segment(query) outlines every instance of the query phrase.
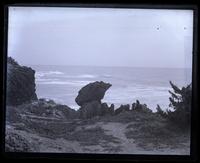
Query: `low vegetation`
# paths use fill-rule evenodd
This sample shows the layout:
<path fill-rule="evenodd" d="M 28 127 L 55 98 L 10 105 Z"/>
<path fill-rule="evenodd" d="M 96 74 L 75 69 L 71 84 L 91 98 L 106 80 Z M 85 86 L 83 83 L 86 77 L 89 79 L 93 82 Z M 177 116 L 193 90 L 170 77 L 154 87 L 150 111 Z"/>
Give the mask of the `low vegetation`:
<path fill-rule="evenodd" d="M 168 122 L 182 129 L 190 129 L 190 127 L 191 119 L 190 121 L 191 115 L 191 107 L 192 91 L 191 84 L 185 87 L 179 88 L 174 84 L 170 81 L 170 84 L 173 89 L 173 91 L 169 91 L 169 92 L 171 95 L 171 97 L 169 97 L 169 101 L 170 101 L 169 107 L 173 109 L 174 110 L 168 109 L 165 111 L 162 110 L 158 104 L 157 109 L 157 113 L 168 120 Z"/>

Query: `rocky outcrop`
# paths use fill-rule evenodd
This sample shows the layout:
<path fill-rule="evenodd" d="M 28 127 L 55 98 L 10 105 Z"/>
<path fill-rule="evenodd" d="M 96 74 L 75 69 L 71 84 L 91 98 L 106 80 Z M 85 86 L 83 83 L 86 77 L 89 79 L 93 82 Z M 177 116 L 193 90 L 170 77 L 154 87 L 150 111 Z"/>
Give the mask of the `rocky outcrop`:
<path fill-rule="evenodd" d="M 100 116 L 101 114 L 101 103 L 98 101 L 94 101 L 86 103 L 83 105 L 82 106 L 79 111 L 80 113 L 80 118 L 85 118 L 83 119 L 91 118 L 96 116 Z"/>
<path fill-rule="evenodd" d="M 64 119 L 72 119 L 77 117 L 77 111 L 76 111 L 73 109 L 72 109 L 66 105 L 57 104 L 52 100 L 39 99 L 39 100 L 29 103 L 24 104 L 16 107 L 7 107 L 7 116 L 10 122 L 11 121 L 16 121 L 18 120 L 20 115 L 27 116 L 34 116 L 48 118 Z"/>
<path fill-rule="evenodd" d="M 21 110 L 14 106 L 7 106 L 6 109 L 6 121 L 10 123 L 19 123 L 21 120 L 20 112 Z"/>
<path fill-rule="evenodd" d="M 102 115 L 114 115 L 114 104 L 111 104 L 110 108 L 107 104 L 108 103 L 102 103 L 101 106 Z"/>
<path fill-rule="evenodd" d="M 17 133 L 16 132 L 12 132 L 8 131 L 6 133 L 5 140 L 6 144 L 5 142 L 5 151 L 8 152 L 32 152 L 36 151 L 36 146 L 35 146 L 24 137 L 23 137 Z"/>
<path fill-rule="evenodd" d="M 115 115 L 116 115 L 122 112 L 129 111 L 130 111 L 130 105 L 128 104 L 126 105 L 122 105 L 118 108 L 115 110 Z"/>
<path fill-rule="evenodd" d="M 133 110 L 140 111 L 147 112 L 151 113 L 152 111 L 152 110 L 148 108 L 146 104 L 140 104 L 139 100 L 137 100 L 135 101 L 137 102 L 132 104 L 132 109 L 130 110 L 135 111 Z"/>
<path fill-rule="evenodd" d="M 35 85 L 35 79 L 34 74 L 35 76 L 35 71 L 29 67 L 23 66 L 21 66 L 10 57 L 8 57 L 7 63 L 7 95 L 6 97 L 7 105 L 13 105 L 13 106 L 22 104 L 33 100 L 37 100 L 37 96 L 35 90 L 36 92 Z"/>
<path fill-rule="evenodd" d="M 90 83 L 84 87 L 80 90 L 78 95 L 75 100 L 77 103 L 77 104 L 81 106 L 79 110 L 80 116 L 80 118 L 85 118 L 83 119 L 91 118 L 97 116 L 101 116 L 107 114 L 113 114 L 114 110 L 114 106 L 113 104 L 110 108 L 106 103 L 101 103 L 101 99 L 102 100 L 104 96 L 106 91 L 111 87 L 111 84 L 102 82 L 103 81 L 99 82 L 97 81 L 93 83 Z"/>
<path fill-rule="evenodd" d="M 99 82 L 97 81 L 93 83 L 90 83 L 82 88 L 78 93 L 78 95 L 75 100 L 78 105 L 81 106 L 85 104 L 86 103 L 94 101 L 98 101 L 101 102 L 101 100 L 102 100 L 104 96 L 106 91 L 111 87 L 111 84 L 107 83 L 105 83 L 102 81 Z"/>
<path fill-rule="evenodd" d="M 106 104 L 108 103 L 103 103 L 101 104 L 100 102 L 96 101 L 91 101 L 93 102 L 86 103 L 79 109 L 80 117 L 81 118 L 87 119 L 88 118 L 92 118 L 96 116 L 112 115 L 114 115 L 114 106 L 112 103 L 110 107 Z"/>
<path fill-rule="evenodd" d="M 72 109 L 66 105 L 57 104 L 52 100 L 39 99 L 39 100 L 23 106 L 25 111 L 35 115 L 40 116 L 51 118 L 65 119 L 74 118 L 76 117 L 76 111 L 73 109 Z"/>

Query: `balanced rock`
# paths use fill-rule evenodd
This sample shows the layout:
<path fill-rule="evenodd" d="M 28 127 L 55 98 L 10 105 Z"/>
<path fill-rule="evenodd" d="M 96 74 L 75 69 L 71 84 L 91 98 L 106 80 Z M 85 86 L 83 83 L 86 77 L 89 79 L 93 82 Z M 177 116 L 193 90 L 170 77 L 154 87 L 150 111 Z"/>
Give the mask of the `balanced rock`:
<path fill-rule="evenodd" d="M 75 100 L 78 105 L 81 106 L 86 103 L 94 101 L 99 101 L 99 103 L 101 103 L 101 99 L 102 100 L 104 96 L 106 91 L 111 87 L 111 84 L 109 83 L 105 83 L 102 81 L 98 82 L 97 80 L 96 82 L 90 83 L 82 88 L 78 93 L 78 95 Z"/>
<path fill-rule="evenodd" d="M 7 62 L 7 105 L 13 105 L 13 106 L 22 104 L 33 100 L 37 100 L 36 90 L 35 87 L 36 87 L 35 83 L 35 79 L 34 74 L 35 76 L 35 72 L 34 70 L 30 68 L 25 66 L 21 66 L 10 57 L 8 57 Z"/>

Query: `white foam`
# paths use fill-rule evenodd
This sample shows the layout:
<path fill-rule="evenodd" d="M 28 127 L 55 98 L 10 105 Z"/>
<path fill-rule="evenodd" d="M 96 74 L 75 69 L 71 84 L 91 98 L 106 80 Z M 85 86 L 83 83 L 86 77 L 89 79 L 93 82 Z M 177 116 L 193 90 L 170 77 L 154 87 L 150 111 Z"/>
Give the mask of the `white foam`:
<path fill-rule="evenodd" d="M 42 77 L 50 75 L 62 75 L 65 73 L 58 71 L 46 71 L 48 72 L 42 71 L 38 71 L 40 72 L 36 72 L 35 77 L 36 75 L 36 78 Z"/>
<path fill-rule="evenodd" d="M 107 78 L 111 78 L 113 76 L 109 74 L 103 74 L 102 77 Z"/>
<path fill-rule="evenodd" d="M 75 105 L 69 105 L 70 108 L 76 110 L 78 110 L 80 107 L 81 106 Z"/>
<path fill-rule="evenodd" d="M 93 81 L 44 81 L 42 82 L 38 82 L 38 84 L 45 84 L 60 85 L 65 85 L 80 86 L 84 86 Z"/>
<path fill-rule="evenodd" d="M 84 75 L 79 75 L 78 78 L 95 78 L 97 76 L 88 74 L 82 74 Z"/>
<path fill-rule="evenodd" d="M 36 82 L 43 82 L 56 81 L 60 80 L 61 79 L 53 78 L 55 79 L 46 78 L 48 79 L 42 78 L 36 78 Z"/>
<path fill-rule="evenodd" d="M 84 74 L 80 75 L 67 75 L 64 77 L 69 78 L 96 78 L 97 76 L 96 75 L 88 74 Z"/>

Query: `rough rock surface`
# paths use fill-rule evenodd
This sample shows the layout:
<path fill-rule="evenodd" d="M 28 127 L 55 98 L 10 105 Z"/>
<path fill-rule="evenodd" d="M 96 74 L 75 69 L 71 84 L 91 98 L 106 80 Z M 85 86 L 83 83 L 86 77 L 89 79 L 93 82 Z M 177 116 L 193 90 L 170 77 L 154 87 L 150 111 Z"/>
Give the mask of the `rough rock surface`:
<path fill-rule="evenodd" d="M 6 121 L 11 122 L 20 122 L 24 116 L 35 117 L 51 118 L 62 119 L 70 119 L 77 118 L 78 116 L 78 112 L 73 109 L 70 108 L 66 105 L 57 104 L 52 100 L 48 101 L 43 99 L 41 101 L 40 99 L 38 100 L 33 102 L 20 105 L 16 106 L 7 106 L 6 111 Z"/>
<path fill-rule="evenodd" d="M 82 88 L 78 93 L 78 95 L 75 100 L 78 105 L 81 106 L 86 103 L 94 101 L 98 101 L 101 102 L 101 100 L 102 100 L 104 96 L 106 91 L 111 87 L 111 84 L 107 83 L 105 83 L 102 81 L 98 82 L 97 80 L 96 82 L 90 83 Z"/>
<path fill-rule="evenodd" d="M 102 115 L 109 115 L 107 114 L 112 115 L 114 114 L 114 104 L 111 104 L 110 108 L 107 104 L 108 103 L 102 103 L 101 106 Z"/>
<path fill-rule="evenodd" d="M 12 123 L 16 123 L 21 121 L 21 116 L 19 112 L 21 111 L 16 107 L 14 106 L 7 106 L 6 109 L 6 121 Z"/>
<path fill-rule="evenodd" d="M 130 111 L 130 105 L 128 104 L 126 105 L 122 105 L 118 108 L 115 110 L 115 114 L 118 114 L 125 111 Z"/>
<path fill-rule="evenodd" d="M 8 152 L 34 152 L 36 147 L 30 142 L 28 140 L 17 133 L 15 132 L 6 132 L 5 143 L 6 141 L 5 146 L 5 151 Z"/>
<path fill-rule="evenodd" d="M 136 110 L 140 111 L 147 112 L 151 113 L 152 111 L 152 110 L 148 108 L 146 104 L 141 104 L 137 99 L 135 104 L 134 102 L 132 105 L 132 111 Z"/>
<path fill-rule="evenodd" d="M 91 118 L 97 116 L 101 116 L 102 112 L 101 107 L 101 103 L 97 101 L 93 101 L 91 102 L 86 103 L 80 108 L 79 113 L 80 111 L 80 118 L 87 119 L 87 118 Z"/>
<path fill-rule="evenodd" d="M 7 63 L 7 105 L 19 105 L 23 103 L 32 101 L 33 100 L 37 100 L 37 96 L 35 90 L 35 79 L 34 74 L 35 76 L 35 72 L 34 70 L 30 68 L 25 66 L 21 66 L 10 57 L 8 57 Z"/>

